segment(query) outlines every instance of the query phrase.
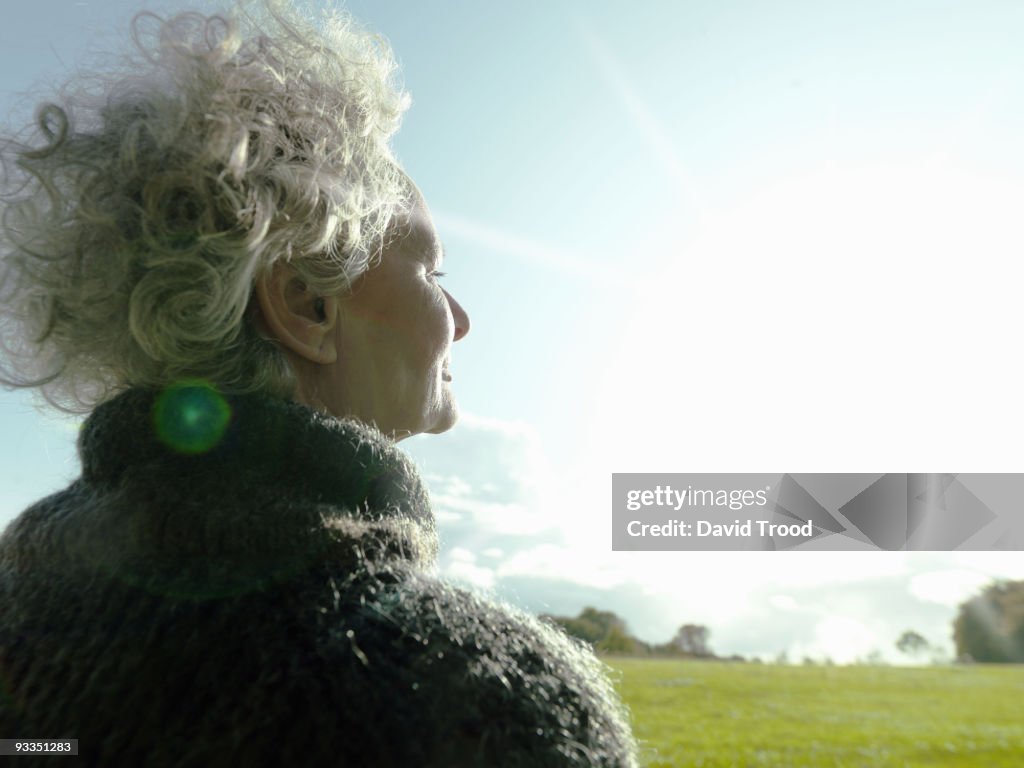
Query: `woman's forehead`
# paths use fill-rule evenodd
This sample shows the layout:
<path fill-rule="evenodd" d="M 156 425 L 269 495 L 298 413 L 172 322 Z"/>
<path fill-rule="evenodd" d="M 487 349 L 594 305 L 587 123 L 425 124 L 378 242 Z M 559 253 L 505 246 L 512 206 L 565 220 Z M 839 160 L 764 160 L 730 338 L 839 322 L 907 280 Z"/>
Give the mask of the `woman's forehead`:
<path fill-rule="evenodd" d="M 421 196 L 417 196 L 409 210 L 396 216 L 395 223 L 397 240 L 403 248 L 407 248 L 420 252 L 427 252 L 436 256 L 439 261 L 444 257 L 444 248 L 429 211 Z"/>

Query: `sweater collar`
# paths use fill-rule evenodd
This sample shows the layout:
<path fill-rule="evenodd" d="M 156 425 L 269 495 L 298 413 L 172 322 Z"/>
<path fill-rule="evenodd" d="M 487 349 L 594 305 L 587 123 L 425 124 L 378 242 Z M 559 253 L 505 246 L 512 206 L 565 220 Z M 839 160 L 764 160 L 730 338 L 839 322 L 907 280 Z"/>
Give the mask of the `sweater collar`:
<path fill-rule="evenodd" d="M 274 557 L 307 559 L 313 550 L 358 549 L 360 558 L 384 552 L 425 566 L 437 557 L 437 533 L 427 494 L 412 461 L 380 432 L 353 420 L 337 419 L 299 404 L 263 395 L 224 395 L 204 384 L 192 382 L 159 391 L 132 389 L 97 407 L 84 424 L 79 440 L 84 485 L 101 495 L 113 493 L 124 500 L 113 507 L 129 506 L 128 498 L 153 501 L 131 502 L 132 510 L 122 511 L 127 528 L 146 528 L 145 547 L 161 558 L 191 557 L 197 548 L 195 537 L 203 539 L 199 551 L 263 562 Z M 138 551 L 139 536 L 125 544 Z M 148 529 L 159 530 L 159 541 Z"/>

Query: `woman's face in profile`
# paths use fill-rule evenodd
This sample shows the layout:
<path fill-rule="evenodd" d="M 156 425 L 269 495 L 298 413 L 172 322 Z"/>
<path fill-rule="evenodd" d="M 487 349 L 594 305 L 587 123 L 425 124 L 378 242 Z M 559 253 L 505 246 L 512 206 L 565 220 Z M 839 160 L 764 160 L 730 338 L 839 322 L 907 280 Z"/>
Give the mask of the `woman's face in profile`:
<path fill-rule="evenodd" d="M 451 428 L 459 416 L 451 388 L 451 346 L 469 332 L 469 316 L 439 283 L 442 249 L 433 221 L 422 197 L 418 193 L 411 210 L 393 225 L 393 234 L 382 252 L 380 262 L 355 281 L 351 292 L 338 298 L 339 315 L 333 330 L 338 360 L 324 370 L 317 390 L 323 404 L 335 415 L 351 415 L 398 439 L 422 432 L 439 433 Z"/>

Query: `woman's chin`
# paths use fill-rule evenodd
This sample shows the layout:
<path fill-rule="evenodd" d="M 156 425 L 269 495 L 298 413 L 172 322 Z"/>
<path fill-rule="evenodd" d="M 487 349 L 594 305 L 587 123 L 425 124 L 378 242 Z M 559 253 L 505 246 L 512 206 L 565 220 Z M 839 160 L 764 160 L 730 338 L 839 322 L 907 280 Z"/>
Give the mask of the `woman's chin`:
<path fill-rule="evenodd" d="M 459 416 L 458 406 L 455 403 L 450 401 L 446 405 L 438 414 L 434 424 L 431 428 L 423 430 L 430 434 L 439 434 L 448 431 L 458 422 Z"/>

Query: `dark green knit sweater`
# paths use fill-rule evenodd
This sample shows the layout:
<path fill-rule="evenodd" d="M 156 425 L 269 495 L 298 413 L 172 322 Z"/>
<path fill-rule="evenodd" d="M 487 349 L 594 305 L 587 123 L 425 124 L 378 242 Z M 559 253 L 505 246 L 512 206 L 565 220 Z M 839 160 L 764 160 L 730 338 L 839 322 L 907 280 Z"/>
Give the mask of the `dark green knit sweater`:
<path fill-rule="evenodd" d="M 79 437 L 83 476 L 68 488 L 30 507 L 0 536 L 0 736 L 7 738 L 79 738 L 79 765 L 142 766 L 633 766 L 635 747 L 622 709 L 596 659 L 558 631 L 517 610 L 448 585 L 431 573 L 438 537 L 426 493 L 410 460 L 378 433 L 354 422 L 334 420 L 297 404 L 256 396 L 218 398 L 225 421 L 215 426 L 212 446 L 166 435 L 168 418 L 192 428 L 211 418 L 205 410 L 156 413 L 154 392 L 130 391 L 95 409 Z"/>

